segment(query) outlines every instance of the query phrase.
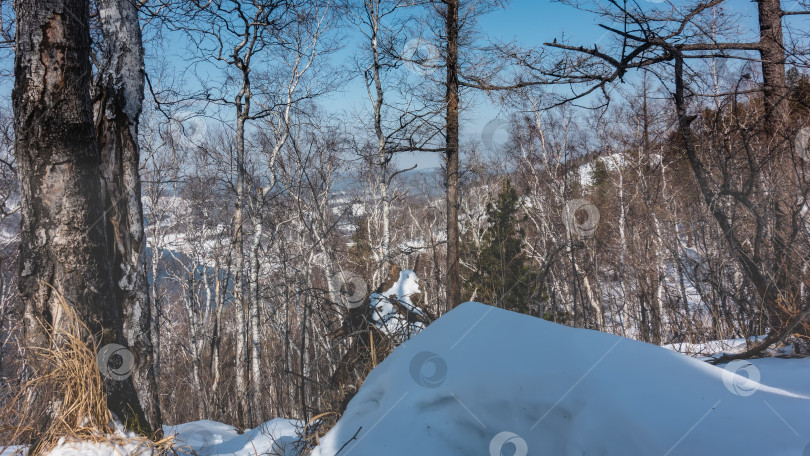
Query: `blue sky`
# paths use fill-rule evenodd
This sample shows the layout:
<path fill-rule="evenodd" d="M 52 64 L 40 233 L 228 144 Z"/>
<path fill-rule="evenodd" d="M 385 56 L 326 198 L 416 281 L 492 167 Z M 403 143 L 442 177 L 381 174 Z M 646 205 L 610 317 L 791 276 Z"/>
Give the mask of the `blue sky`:
<path fill-rule="evenodd" d="M 598 17 L 560 3 L 546 0 L 510 0 L 506 7 L 497 10 L 479 19 L 479 31 L 494 41 L 515 41 L 527 47 L 539 47 L 544 42 L 550 41 L 563 35 L 581 44 L 593 44 L 604 37 L 604 31 L 596 26 Z M 462 141 L 479 140 L 486 124 L 496 118 L 507 119 L 510 113 L 508 109 L 491 103 L 485 96 L 467 93 L 467 98 L 463 101 L 467 108 L 462 117 Z M 368 107 L 368 99 L 361 80 L 357 78 L 338 91 L 322 98 L 321 103 L 330 113 L 340 114 Z M 186 52 L 184 35 L 169 33 L 162 49 L 150 49 L 153 55 L 159 55 L 178 72 L 177 76 L 183 79 L 185 88 L 192 88 L 198 84 L 190 74 L 184 74 Z M 724 5 L 725 10 L 744 13 L 747 30 L 755 30 L 754 23 L 756 4 L 749 0 L 728 0 Z M 441 165 L 441 155 L 423 153 L 412 156 L 402 156 L 399 161 L 402 166 L 410 166 L 416 162 L 423 169 Z M 343 50 L 334 55 L 331 63 L 336 66 L 348 64 L 348 60 L 357 49 L 357 35 L 349 33 Z M 7 100 L 11 90 L 11 79 L 0 80 L 0 95 Z M 640 7 L 669 8 L 669 4 L 638 0 Z M 799 9 L 795 0 L 782 2 L 785 10 Z M 11 59 L 4 59 L 0 64 L 6 69 L 12 65 Z M 786 20 L 810 22 L 810 20 L 795 16 Z M 685 4 L 686 0 L 672 0 L 675 7 Z M 505 132 L 499 130 L 497 139 L 505 140 Z M 218 77 L 212 72 L 211 77 Z"/>
<path fill-rule="evenodd" d="M 595 15 L 555 1 L 541 0 L 511 0 L 507 6 L 490 13 L 479 20 L 479 30 L 492 40 L 504 42 L 515 41 L 526 47 L 540 47 L 544 43 L 563 36 L 575 43 L 590 45 L 612 37 L 597 25 L 599 18 Z M 468 109 L 462 114 L 462 142 L 480 140 L 485 126 L 494 119 L 507 119 L 510 113 L 509 108 L 493 104 L 484 95 L 476 95 L 468 91 L 466 100 L 461 101 Z M 368 99 L 361 80 L 357 79 L 340 91 L 331 95 L 324 103 L 331 112 L 351 111 L 360 106 L 368 106 Z M 724 5 L 725 11 L 740 14 L 745 30 L 756 31 L 756 3 L 749 0 L 728 0 Z M 406 168 L 416 163 L 422 168 L 441 166 L 442 158 L 439 154 L 418 153 L 400 155 L 399 164 Z M 655 1 L 637 0 L 641 8 L 677 8 L 688 3 L 684 0 L 673 0 L 671 4 Z M 352 43 L 338 55 L 346 57 L 356 50 L 356 43 Z M 785 1 L 782 6 L 787 10 L 797 9 L 797 1 Z M 505 141 L 508 137 L 504 130 L 499 130 L 495 141 Z M 757 36 L 753 35 L 749 38 L 754 41 Z M 632 80 L 633 75 L 629 75 L 627 80 Z"/>
<path fill-rule="evenodd" d="M 479 21 L 479 30 L 493 41 L 506 42 L 515 41 L 527 47 L 540 45 L 563 35 L 574 36 L 586 43 L 597 41 L 604 31 L 597 27 L 594 18 L 585 17 L 582 13 L 571 7 L 560 3 L 541 0 L 511 0 L 508 5 L 484 16 Z M 472 95 L 472 99 L 462 100 L 468 109 L 462 116 L 462 126 L 461 130 L 462 142 L 479 140 L 485 125 L 495 118 L 508 118 L 510 112 L 503 107 L 492 103 L 484 96 L 467 92 L 468 97 Z M 331 95 L 324 103 L 331 112 L 351 111 L 368 105 L 368 99 L 362 80 L 356 79 L 338 92 Z M 442 156 L 434 153 L 417 153 L 415 154 L 400 154 L 398 162 L 402 167 L 409 167 L 416 163 L 421 168 L 429 168 L 442 165 Z M 352 43 L 339 55 L 344 59 L 357 50 L 356 43 Z M 508 137 L 504 131 L 499 130 L 495 139 L 504 141 Z"/>

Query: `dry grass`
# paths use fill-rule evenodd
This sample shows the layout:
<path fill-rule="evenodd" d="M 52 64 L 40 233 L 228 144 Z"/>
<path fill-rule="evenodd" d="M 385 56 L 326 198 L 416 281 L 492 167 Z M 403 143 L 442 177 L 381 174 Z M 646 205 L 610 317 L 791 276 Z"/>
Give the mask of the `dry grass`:
<path fill-rule="evenodd" d="M 352 333 L 346 338 L 350 341 L 347 352 L 341 361 L 332 380 L 332 388 L 324 392 L 321 401 L 321 411 L 308 422 L 299 432 L 301 438 L 302 446 L 299 450 L 299 454 L 308 454 L 310 450 L 319 445 L 322 437 L 334 427 L 344 412 L 349 402 L 357 392 L 365 379 L 372 370 L 393 351 L 396 345 L 391 339 L 384 334 L 370 321 L 364 321 L 362 325 L 363 329 Z"/>
<path fill-rule="evenodd" d="M 124 434 L 117 430 L 104 393 L 103 381 L 97 362 L 98 344 L 88 328 L 77 316 L 70 305 L 57 293 L 62 313 L 58 329 L 43 327 L 50 336 L 49 347 L 32 348 L 29 357 L 34 376 L 24 384 L 7 409 L 15 415 L 16 426 L 11 432 L 5 431 L 4 440 L 8 442 L 24 440 L 34 442 L 28 455 L 47 454 L 62 442 L 85 441 L 121 446 L 128 445 L 139 448 L 137 454 L 152 455 L 173 454 L 173 438 L 168 438 L 155 442 L 143 437 Z"/>

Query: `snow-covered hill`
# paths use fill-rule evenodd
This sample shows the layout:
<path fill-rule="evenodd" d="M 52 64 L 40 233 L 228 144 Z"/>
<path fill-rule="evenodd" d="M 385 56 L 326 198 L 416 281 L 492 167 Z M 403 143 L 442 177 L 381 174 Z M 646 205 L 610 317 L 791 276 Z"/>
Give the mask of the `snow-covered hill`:
<path fill-rule="evenodd" d="M 398 348 L 371 373 L 337 425 L 323 439 L 314 456 L 357 455 L 495 455 L 731 455 L 806 456 L 810 451 L 810 364 L 805 360 L 767 360 L 716 367 L 663 348 L 599 332 L 570 328 L 476 303 L 467 303 L 452 311 Z"/>

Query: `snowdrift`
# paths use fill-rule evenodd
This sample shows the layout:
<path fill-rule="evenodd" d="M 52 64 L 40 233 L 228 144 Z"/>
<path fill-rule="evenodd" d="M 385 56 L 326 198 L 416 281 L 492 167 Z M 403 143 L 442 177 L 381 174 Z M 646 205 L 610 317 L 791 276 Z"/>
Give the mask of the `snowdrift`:
<path fill-rule="evenodd" d="M 371 373 L 336 426 L 321 441 L 313 456 L 380 455 L 392 456 L 503 455 L 728 455 L 809 456 L 810 450 L 810 364 L 805 360 L 766 360 L 715 367 L 667 349 L 595 331 L 570 328 L 476 303 L 467 303 L 450 312 L 398 348 Z M 780 368 L 757 369 L 758 363 L 782 363 Z M 769 378 L 770 371 L 781 373 Z"/>
<path fill-rule="evenodd" d="M 176 444 L 182 454 L 192 454 L 200 456 L 230 455 L 241 456 L 259 455 L 290 456 L 296 455 L 298 447 L 297 429 L 304 424 L 295 421 L 279 418 L 267 422 L 242 434 L 238 433 L 234 427 L 214 421 L 203 420 L 172 426 L 164 426 L 164 434 L 169 435 L 174 435 Z"/>

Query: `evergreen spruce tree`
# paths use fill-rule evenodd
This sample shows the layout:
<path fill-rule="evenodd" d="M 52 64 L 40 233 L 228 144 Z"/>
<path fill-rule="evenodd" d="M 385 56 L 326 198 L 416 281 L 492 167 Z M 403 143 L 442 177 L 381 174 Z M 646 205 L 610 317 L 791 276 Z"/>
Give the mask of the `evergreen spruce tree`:
<path fill-rule="evenodd" d="M 372 246 L 369 241 L 368 215 L 362 215 L 355 218 L 355 230 L 351 237 L 352 244 L 348 251 L 349 257 L 349 262 L 355 266 L 352 271 L 367 279 L 371 277 L 373 269 L 377 267 L 373 259 L 373 253 Z"/>
<path fill-rule="evenodd" d="M 479 256 L 475 262 L 476 268 L 470 277 L 467 287 L 469 293 L 476 292 L 476 300 L 511 310 L 526 313 L 532 313 L 531 305 L 542 288 L 538 282 L 538 273 L 523 252 L 522 245 L 526 233 L 519 225 L 525 218 L 520 218 L 520 197 L 510 181 L 506 180 L 503 184 L 495 202 L 487 205 L 488 226 L 484 234 Z"/>

